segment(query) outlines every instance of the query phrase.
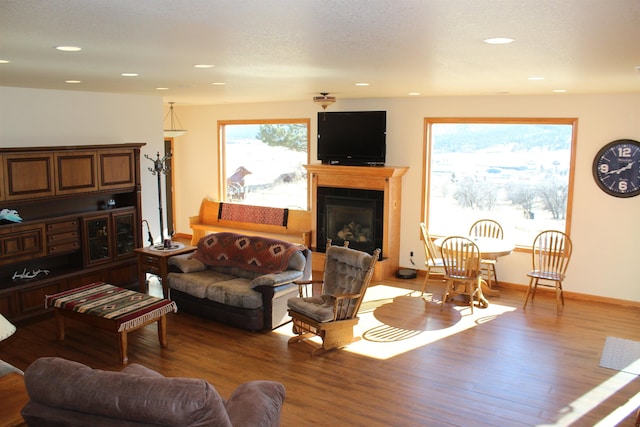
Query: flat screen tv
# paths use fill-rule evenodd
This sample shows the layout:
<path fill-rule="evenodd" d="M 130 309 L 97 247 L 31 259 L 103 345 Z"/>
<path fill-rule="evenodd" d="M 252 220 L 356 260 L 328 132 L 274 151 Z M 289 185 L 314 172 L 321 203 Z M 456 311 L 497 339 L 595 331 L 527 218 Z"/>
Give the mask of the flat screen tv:
<path fill-rule="evenodd" d="M 318 112 L 318 135 L 317 139 L 318 159 L 324 164 L 364 166 L 384 166 L 386 158 L 386 111 L 353 111 L 349 112 Z"/>

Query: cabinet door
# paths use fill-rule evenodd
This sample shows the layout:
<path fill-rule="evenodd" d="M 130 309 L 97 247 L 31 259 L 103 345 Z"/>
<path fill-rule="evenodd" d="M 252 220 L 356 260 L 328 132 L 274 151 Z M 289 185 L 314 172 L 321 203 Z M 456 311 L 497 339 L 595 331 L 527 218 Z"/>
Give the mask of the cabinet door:
<path fill-rule="evenodd" d="M 72 151 L 68 152 L 61 152 L 55 153 L 56 175 L 56 194 L 61 195 L 95 191 L 98 189 L 97 176 L 97 168 L 96 155 L 95 151 Z"/>
<path fill-rule="evenodd" d="M 15 317 L 16 311 L 15 292 L 8 291 L 0 293 L 0 314 L 1 314 L 9 319 Z"/>
<path fill-rule="evenodd" d="M 27 316 L 45 312 L 44 304 L 45 298 L 48 295 L 54 294 L 65 290 L 65 286 L 64 281 L 47 281 L 41 284 L 20 289 L 17 291 L 18 309 L 18 316 Z"/>
<path fill-rule="evenodd" d="M 137 228 L 135 210 L 131 210 L 127 212 L 117 213 L 113 213 L 113 223 L 115 252 L 114 253 L 116 259 L 129 256 L 134 256 L 134 250 L 136 247 L 136 242 Z"/>
<path fill-rule="evenodd" d="M 49 153 L 30 153 L 26 154 L 5 154 L 3 157 L 3 175 L 5 183 L 5 200 L 15 200 L 51 196 L 55 194 L 54 180 L 53 155 Z"/>
<path fill-rule="evenodd" d="M 131 188 L 136 185 L 135 166 L 135 158 L 133 150 L 104 150 L 98 151 L 99 165 L 99 190 L 105 190 Z"/>
<path fill-rule="evenodd" d="M 138 281 L 138 275 L 137 262 L 133 259 L 132 261 L 114 265 L 105 271 L 104 281 L 113 285 L 134 290 L 139 290 Z"/>
<path fill-rule="evenodd" d="M 83 217 L 83 232 L 84 246 L 83 244 L 85 265 L 87 266 L 110 262 L 112 258 L 112 247 L 110 243 L 111 227 L 110 214 L 102 214 L 104 215 L 87 216 Z"/>
<path fill-rule="evenodd" d="M 3 227 L 0 231 L 0 265 L 4 265 L 14 263 L 22 260 L 40 257 L 45 255 L 45 246 L 44 242 L 45 228 L 44 224 L 30 224 L 10 226 Z"/>
<path fill-rule="evenodd" d="M 3 167 L 4 160 L 3 155 L 0 155 L 0 201 L 4 200 L 5 199 L 4 194 L 5 194 L 4 181 L 4 165 Z"/>

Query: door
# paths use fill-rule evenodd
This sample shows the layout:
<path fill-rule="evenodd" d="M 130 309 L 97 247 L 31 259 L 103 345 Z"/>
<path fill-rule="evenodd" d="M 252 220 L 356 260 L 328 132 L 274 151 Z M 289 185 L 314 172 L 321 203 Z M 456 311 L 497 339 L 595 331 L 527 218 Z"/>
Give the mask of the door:
<path fill-rule="evenodd" d="M 164 142 L 165 146 L 165 155 L 170 155 L 169 164 L 169 171 L 165 176 L 166 212 L 168 236 L 174 236 L 175 232 L 175 222 L 174 220 L 175 216 L 173 186 L 174 169 L 173 146 L 173 138 L 166 138 Z"/>

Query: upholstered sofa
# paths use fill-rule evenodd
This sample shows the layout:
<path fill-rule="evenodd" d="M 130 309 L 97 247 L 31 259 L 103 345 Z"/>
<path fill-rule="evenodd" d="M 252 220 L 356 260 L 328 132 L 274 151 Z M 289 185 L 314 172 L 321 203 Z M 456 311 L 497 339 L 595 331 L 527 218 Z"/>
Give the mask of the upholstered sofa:
<path fill-rule="evenodd" d="M 287 299 L 298 295 L 298 286 L 293 284 L 293 280 L 308 280 L 311 275 L 311 252 L 303 246 L 275 239 L 227 232 L 208 234 L 200 239 L 195 252 L 171 257 L 168 262 L 170 270 L 167 279 L 171 299 L 175 301 L 180 312 L 190 312 L 229 325 L 253 331 L 275 328 L 291 320 L 287 312 Z"/>
<path fill-rule="evenodd" d="M 25 384 L 30 399 L 21 412 L 27 426 L 48 427 L 86 426 L 101 427 L 134 427 L 169 426 L 181 427 L 246 426 L 279 426 L 281 409 L 285 398 L 285 388 L 281 383 L 270 381 L 253 381 L 242 384 L 236 389 L 228 400 L 223 399 L 211 384 L 203 379 L 166 377 L 141 365 L 131 364 L 119 372 L 97 370 L 76 362 L 55 357 L 46 357 L 35 360 L 25 371 Z"/>

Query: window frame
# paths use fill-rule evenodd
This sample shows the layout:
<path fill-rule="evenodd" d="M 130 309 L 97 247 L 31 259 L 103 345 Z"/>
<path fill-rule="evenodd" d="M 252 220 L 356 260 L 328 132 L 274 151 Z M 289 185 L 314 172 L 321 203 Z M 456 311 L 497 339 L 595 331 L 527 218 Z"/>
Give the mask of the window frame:
<path fill-rule="evenodd" d="M 572 125 L 567 198 L 567 204 L 565 214 L 565 229 L 561 230 L 570 236 L 573 201 L 573 192 L 575 172 L 575 161 L 577 145 L 578 118 L 539 118 L 479 117 L 424 117 L 424 142 L 423 149 L 421 219 L 429 228 L 429 205 L 430 201 L 429 194 L 431 182 L 431 172 L 432 144 L 431 140 L 433 132 L 432 128 L 434 124 L 498 124 L 555 125 Z M 516 243 L 515 251 L 531 252 L 531 245 L 525 245 Z"/>
<path fill-rule="evenodd" d="M 258 125 L 271 124 L 275 125 L 282 124 L 304 124 L 307 128 L 307 158 L 306 163 L 309 164 L 310 160 L 310 140 L 311 120 L 308 118 L 295 118 L 283 119 L 243 119 L 217 120 L 218 150 L 218 189 L 219 201 L 228 202 L 227 198 L 226 146 L 226 125 Z M 311 201 L 310 192 L 310 185 L 309 176 L 307 173 L 306 186 L 306 202 L 307 206 L 306 210 L 309 210 Z M 232 202 L 242 204 L 242 202 Z"/>

